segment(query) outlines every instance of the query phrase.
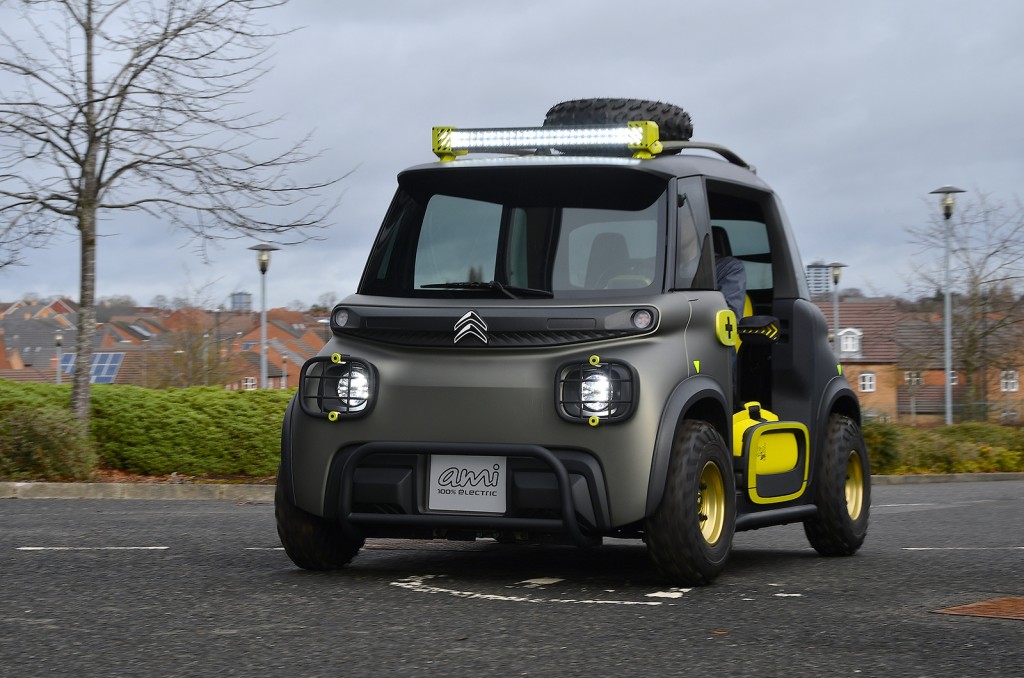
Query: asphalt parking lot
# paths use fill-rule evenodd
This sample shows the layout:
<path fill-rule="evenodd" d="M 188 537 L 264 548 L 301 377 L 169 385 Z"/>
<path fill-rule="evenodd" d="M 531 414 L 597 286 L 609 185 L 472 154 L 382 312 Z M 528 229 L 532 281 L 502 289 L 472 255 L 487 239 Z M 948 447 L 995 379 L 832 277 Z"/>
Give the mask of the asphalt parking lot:
<path fill-rule="evenodd" d="M 822 559 L 809 548 L 799 525 L 739 533 L 728 569 L 713 586 L 688 590 L 660 583 L 640 542 L 610 541 L 597 550 L 554 546 L 507 547 L 496 543 L 371 541 L 344 572 L 310 573 L 296 569 L 280 549 L 268 500 L 0 500 L 0 573 L 0 664 L 9 675 L 280 675 L 620 675 L 624 673 L 784 676 L 851 675 L 908 676 L 1017 675 L 1024 662 L 1024 620 L 1010 616 L 1024 598 L 1024 479 L 999 482 L 875 485 L 868 541 L 854 558 Z M 959 606 L 1007 599 L 981 616 L 948 613 Z"/>

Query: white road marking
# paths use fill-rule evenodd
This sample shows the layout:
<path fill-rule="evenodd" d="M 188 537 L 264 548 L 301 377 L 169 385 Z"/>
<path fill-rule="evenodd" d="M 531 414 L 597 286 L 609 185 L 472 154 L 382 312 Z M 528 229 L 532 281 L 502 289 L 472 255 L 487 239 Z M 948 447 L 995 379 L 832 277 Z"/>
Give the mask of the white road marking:
<path fill-rule="evenodd" d="M 662 591 L 646 594 L 646 597 L 657 598 L 681 598 L 686 593 L 692 590 L 691 588 L 673 588 L 666 591 Z"/>
<path fill-rule="evenodd" d="M 437 594 L 444 594 L 458 598 L 508 602 L 537 603 L 551 603 L 589 605 L 658 606 L 664 604 L 659 601 L 594 600 L 590 599 L 540 598 L 525 596 L 515 596 L 462 591 L 440 587 L 425 583 L 426 579 L 434 579 L 436 575 L 410 576 L 389 585 L 420 593 Z"/>
<path fill-rule="evenodd" d="M 797 593 L 777 593 L 772 595 L 774 595 L 774 597 L 803 597 L 803 594 Z"/>
<path fill-rule="evenodd" d="M 23 551 L 116 551 L 139 550 L 169 550 L 168 546 L 122 546 L 88 547 L 56 546 L 47 547 L 37 546 L 26 546 L 24 547 L 17 547 L 16 550 Z"/>
<path fill-rule="evenodd" d="M 887 504 L 873 505 L 872 508 L 882 508 L 897 507 L 920 506 L 934 506 L 939 505 L 934 503 L 901 503 L 897 504 Z"/>
<path fill-rule="evenodd" d="M 256 551 L 283 551 L 285 547 L 246 547 L 245 550 Z"/>
<path fill-rule="evenodd" d="M 529 587 L 537 587 L 555 584 L 565 580 L 561 578 L 554 578 L 551 577 L 547 578 L 537 578 L 525 580 L 517 583 Z"/>
<path fill-rule="evenodd" d="M 1005 547 L 903 547 L 902 550 L 915 551 L 978 551 L 1001 550 L 1024 550 L 1024 546 L 1009 546 Z"/>

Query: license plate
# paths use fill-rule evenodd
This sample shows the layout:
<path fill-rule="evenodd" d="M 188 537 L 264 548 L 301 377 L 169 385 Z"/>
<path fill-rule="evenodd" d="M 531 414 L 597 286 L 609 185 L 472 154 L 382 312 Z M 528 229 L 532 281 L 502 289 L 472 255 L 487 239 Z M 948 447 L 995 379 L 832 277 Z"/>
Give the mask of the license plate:
<path fill-rule="evenodd" d="M 505 513 L 507 506 L 507 457 L 450 455 L 434 454 L 430 459 L 428 506 L 430 510 L 476 513 Z"/>

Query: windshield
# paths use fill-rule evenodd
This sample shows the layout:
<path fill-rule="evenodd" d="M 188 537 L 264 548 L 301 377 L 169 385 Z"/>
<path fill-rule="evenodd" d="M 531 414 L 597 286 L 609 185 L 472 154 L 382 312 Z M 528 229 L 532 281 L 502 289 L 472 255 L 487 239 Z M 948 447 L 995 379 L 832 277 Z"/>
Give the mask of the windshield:
<path fill-rule="evenodd" d="M 575 168 L 548 169 L 492 168 L 453 171 L 448 168 L 406 173 L 372 252 L 360 289 L 361 293 L 388 296 L 576 297 L 627 294 L 643 288 L 661 287 L 666 181 L 653 175 L 616 168 Z"/>

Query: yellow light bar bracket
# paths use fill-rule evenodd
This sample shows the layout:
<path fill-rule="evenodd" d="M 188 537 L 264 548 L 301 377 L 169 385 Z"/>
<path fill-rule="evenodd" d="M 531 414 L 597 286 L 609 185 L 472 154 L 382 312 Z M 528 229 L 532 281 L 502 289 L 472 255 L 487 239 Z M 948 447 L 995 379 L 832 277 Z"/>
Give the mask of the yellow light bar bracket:
<path fill-rule="evenodd" d="M 433 146 L 433 151 L 439 158 L 443 162 L 455 160 L 457 156 L 468 154 L 468 149 L 454 149 L 452 146 L 452 132 L 457 129 L 453 127 L 434 126 L 432 134 Z"/>
<path fill-rule="evenodd" d="M 507 128 L 501 129 L 462 129 L 445 126 L 433 127 L 432 150 L 442 162 L 448 162 L 470 152 L 519 153 L 545 148 L 556 149 L 565 154 L 571 150 L 585 151 L 599 149 L 628 149 L 636 159 L 650 159 L 663 150 L 657 124 L 652 121 L 631 121 L 624 125 L 598 125 L 574 127 Z"/>
<path fill-rule="evenodd" d="M 627 123 L 629 128 L 634 129 L 639 129 L 641 133 L 640 142 L 629 144 L 629 149 L 634 151 L 633 157 L 637 159 L 648 159 L 661 152 L 663 149 L 659 139 L 659 129 L 657 123 L 650 121 L 631 121 Z"/>

